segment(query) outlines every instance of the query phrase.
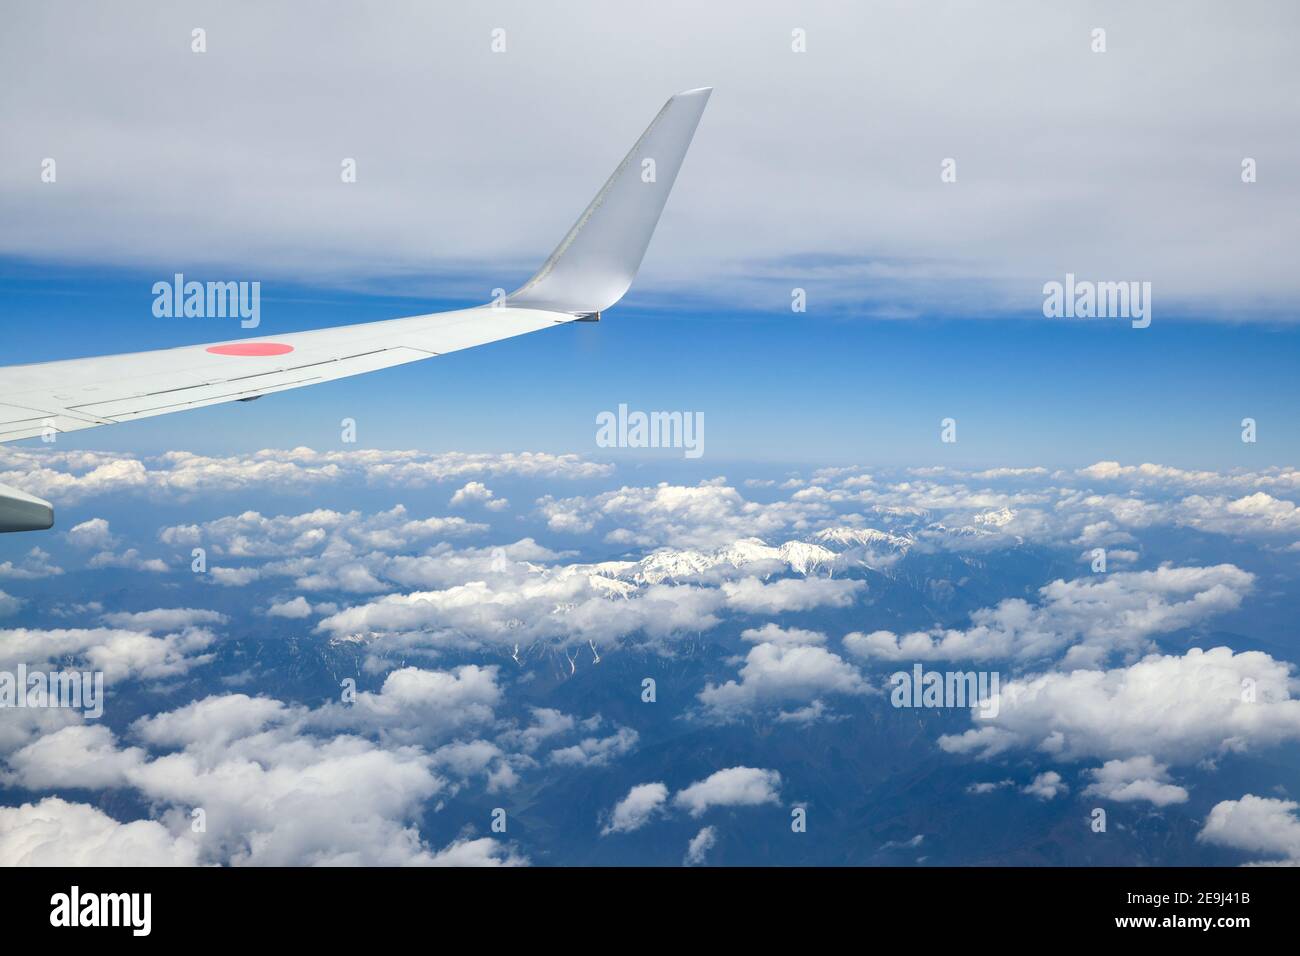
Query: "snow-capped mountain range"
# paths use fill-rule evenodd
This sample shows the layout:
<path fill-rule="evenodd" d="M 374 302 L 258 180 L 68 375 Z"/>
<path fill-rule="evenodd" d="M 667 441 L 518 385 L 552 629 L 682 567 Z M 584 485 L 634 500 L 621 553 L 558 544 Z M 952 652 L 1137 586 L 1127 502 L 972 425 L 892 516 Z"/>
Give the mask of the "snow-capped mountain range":
<path fill-rule="evenodd" d="M 658 550 L 637 561 L 611 561 L 571 567 L 571 571 L 605 579 L 644 585 L 682 581 L 715 572 L 745 569 L 756 570 L 756 565 L 769 565 L 771 573 L 790 573 L 805 575 L 818 573 L 833 574 L 836 570 L 859 566 L 873 568 L 888 566 L 914 546 L 916 539 L 870 528 L 836 527 L 817 532 L 808 540 L 789 540 L 777 546 L 769 545 L 758 538 L 745 538 L 711 551 L 666 548 Z"/>
<path fill-rule="evenodd" d="M 680 582 L 706 577 L 727 576 L 736 572 L 769 574 L 828 575 L 862 568 L 885 572 L 928 538 L 999 540 L 1005 537 L 1004 529 L 1015 517 L 1015 511 L 1005 508 L 975 515 L 971 523 L 952 528 L 933 521 L 916 530 L 899 533 L 866 527 L 838 526 L 822 529 L 802 539 L 792 539 L 775 546 L 755 537 L 744 538 L 712 550 L 661 548 L 636 561 L 612 561 L 565 566 L 560 573 L 588 575 L 593 585 L 613 596 L 625 596 L 637 587 Z"/>

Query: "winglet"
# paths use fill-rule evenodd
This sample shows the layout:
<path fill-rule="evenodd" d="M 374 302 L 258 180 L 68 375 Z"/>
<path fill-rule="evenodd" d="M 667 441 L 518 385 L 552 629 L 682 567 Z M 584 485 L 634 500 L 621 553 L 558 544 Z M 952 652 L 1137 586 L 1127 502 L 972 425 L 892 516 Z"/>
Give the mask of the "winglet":
<path fill-rule="evenodd" d="M 671 97 L 539 271 L 507 300 L 511 306 L 590 315 L 598 313 L 618 302 L 634 279 L 710 95 L 712 89 L 707 87 L 682 92 Z"/>

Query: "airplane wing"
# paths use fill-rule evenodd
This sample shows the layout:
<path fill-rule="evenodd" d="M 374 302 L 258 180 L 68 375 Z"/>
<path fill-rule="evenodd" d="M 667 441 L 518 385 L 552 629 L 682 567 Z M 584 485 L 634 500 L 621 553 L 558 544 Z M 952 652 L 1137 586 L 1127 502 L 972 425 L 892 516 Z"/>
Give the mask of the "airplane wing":
<path fill-rule="evenodd" d="M 41 435 L 46 429 L 67 432 L 268 394 L 420 360 L 572 321 L 577 317 L 564 312 L 488 307 L 198 346 L 0 368 L 0 442 Z"/>
<path fill-rule="evenodd" d="M 672 96 L 537 274 L 503 302 L 463 310 L 347 326 L 152 351 L 0 368 L 0 442 L 105 425 L 225 402 L 249 400 L 260 396 L 428 358 L 595 316 L 621 299 L 635 276 L 711 91 L 705 87 Z M 0 484 L 0 532 L 51 528 L 54 510 L 48 502 Z"/>

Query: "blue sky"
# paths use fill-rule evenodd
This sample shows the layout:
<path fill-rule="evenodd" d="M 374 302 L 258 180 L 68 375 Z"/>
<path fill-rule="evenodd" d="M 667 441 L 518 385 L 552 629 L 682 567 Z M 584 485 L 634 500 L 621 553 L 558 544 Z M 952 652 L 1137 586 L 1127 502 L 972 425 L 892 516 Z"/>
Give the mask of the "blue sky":
<path fill-rule="evenodd" d="M 696 465 L 704 475 L 728 461 L 902 465 L 1080 465 L 1108 459 L 1224 469 L 1289 464 L 1300 449 L 1300 425 L 1294 419 L 1294 383 L 1300 368 L 1300 327 L 1272 321 L 1238 322 L 1156 317 L 1148 329 L 1132 329 L 1124 320 L 1055 320 L 1031 317 L 883 320 L 858 317 L 848 306 L 821 311 L 811 284 L 809 313 L 795 314 L 779 299 L 770 311 L 721 309 L 711 305 L 663 308 L 662 296 L 634 292 L 599 324 L 578 325 L 362 377 L 263 399 L 254 406 L 219 407 L 67 436 L 62 441 L 97 449 L 244 451 L 301 444 L 324 448 L 338 444 L 339 420 L 356 417 L 363 447 L 494 451 L 517 449 L 595 453 L 595 414 L 625 401 L 631 408 L 703 411 L 706 423 L 706 454 Z M 381 319 L 473 304 L 469 301 L 367 293 L 264 282 L 261 326 L 245 333 L 234 319 L 157 318 L 151 315 L 153 272 L 10 261 L 0 264 L 10 363 L 147 349 Z M 1240 419 L 1256 418 L 1260 440 L 1253 445 L 1240 442 Z M 939 443 L 939 420 L 957 418 L 958 443 Z"/>

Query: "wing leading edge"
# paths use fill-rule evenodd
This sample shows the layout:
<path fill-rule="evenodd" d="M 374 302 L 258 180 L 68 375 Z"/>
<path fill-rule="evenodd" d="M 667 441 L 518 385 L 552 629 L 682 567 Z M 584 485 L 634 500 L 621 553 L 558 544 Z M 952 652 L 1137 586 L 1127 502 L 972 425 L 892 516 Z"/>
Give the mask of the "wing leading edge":
<path fill-rule="evenodd" d="M 636 274 L 711 91 L 702 88 L 671 97 L 538 273 L 502 304 L 347 326 L 160 350 L 0 368 L 0 442 L 95 427 L 260 396 L 430 358 L 563 324 L 598 313 L 621 299 Z M 51 528 L 54 514 L 49 502 L 0 484 L 0 532 Z"/>

